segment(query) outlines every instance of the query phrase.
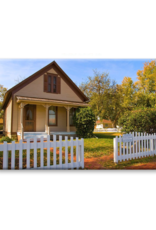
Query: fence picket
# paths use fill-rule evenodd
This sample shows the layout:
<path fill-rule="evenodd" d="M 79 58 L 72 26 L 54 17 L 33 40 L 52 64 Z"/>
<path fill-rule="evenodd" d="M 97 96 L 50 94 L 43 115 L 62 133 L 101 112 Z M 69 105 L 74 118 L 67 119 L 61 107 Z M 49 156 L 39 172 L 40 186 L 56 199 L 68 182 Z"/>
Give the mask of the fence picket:
<path fill-rule="evenodd" d="M 70 150 L 71 156 L 71 169 L 73 169 L 73 137 L 70 138 L 71 144 L 71 152 Z"/>
<path fill-rule="evenodd" d="M 7 145 L 8 147 L 6 140 L 3 145 L 3 169 L 8 169 L 8 156 Z"/>
<path fill-rule="evenodd" d="M 68 166 L 68 138 L 69 137 L 65 136 L 65 167 L 67 170 Z"/>
<path fill-rule="evenodd" d="M 113 139 L 114 145 L 114 162 L 117 163 L 118 163 L 118 141 L 117 137 Z"/>
<path fill-rule="evenodd" d="M 134 131 L 132 134 L 133 140 L 132 144 L 133 142 L 133 160 L 135 158 L 134 151 Z"/>
<path fill-rule="evenodd" d="M 27 169 L 31 168 L 30 167 L 30 139 L 27 139 Z"/>
<path fill-rule="evenodd" d="M 140 133 L 138 133 L 138 149 L 139 157 L 141 157 L 140 146 Z"/>
<path fill-rule="evenodd" d="M 22 138 L 19 142 L 19 169 L 22 169 L 23 167 L 23 151 L 22 146 L 23 142 Z"/>
<path fill-rule="evenodd" d="M 141 141 L 142 153 L 143 158 L 144 157 L 143 144 L 143 133 L 141 133 Z"/>
<path fill-rule="evenodd" d="M 55 169 L 56 167 L 56 135 L 53 135 L 53 165 Z"/>
<path fill-rule="evenodd" d="M 121 134 L 119 138 L 120 148 L 120 158 L 119 158 L 121 163 L 122 159 L 122 151 L 121 148 L 122 150 L 121 146 L 121 142 L 122 138 L 121 140 Z"/>
<path fill-rule="evenodd" d="M 15 141 L 12 141 L 11 146 L 12 144 L 11 157 L 11 169 L 15 169 Z"/>
<path fill-rule="evenodd" d="M 123 142 L 123 159 L 125 162 L 125 142 Z"/>
<path fill-rule="evenodd" d="M 40 150 L 40 167 L 43 168 L 44 164 L 44 154 L 43 141 L 43 135 L 40 140 L 41 147 Z"/>
<path fill-rule="evenodd" d="M 79 161 L 78 157 L 79 153 L 78 142 L 78 137 L 76 137 L 76 159 L 77 165 L 77 170 L 79 167 L 78 159 Z"/>
<path fill-rule="evenodd" d="M 150 146 L 150 154 L 148 154 L 153 156 L 153 134 L 151 135 Z"/>
<path fill-rule="evenodd" d="M 50 135 L 48 135 L 47 138 L 47 166 L 49 170 L 50 167 Z"/>
<path fill-rule="evenodd" d="M 59 136 L 59 168 L 62 168 L 62 136 Z"/>
<path fill-rule="evenodd" d="M 37 137 L 34 137 L 34 167 L 36 170 L 37 166 Z"/>

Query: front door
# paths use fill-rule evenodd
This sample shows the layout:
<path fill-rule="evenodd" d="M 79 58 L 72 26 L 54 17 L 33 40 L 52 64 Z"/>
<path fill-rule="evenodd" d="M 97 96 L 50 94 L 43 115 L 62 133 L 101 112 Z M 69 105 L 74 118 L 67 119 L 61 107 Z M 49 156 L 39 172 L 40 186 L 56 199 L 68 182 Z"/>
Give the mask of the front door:
<path fill-rule="evenodd" d="M 24 109 L 24 120 L 23 118 L 24 124 L 24 131 L 27 132 L 31 132 L 36 131 L 36 105 L 31 105 L 29 104 L 25 106 Z"/>

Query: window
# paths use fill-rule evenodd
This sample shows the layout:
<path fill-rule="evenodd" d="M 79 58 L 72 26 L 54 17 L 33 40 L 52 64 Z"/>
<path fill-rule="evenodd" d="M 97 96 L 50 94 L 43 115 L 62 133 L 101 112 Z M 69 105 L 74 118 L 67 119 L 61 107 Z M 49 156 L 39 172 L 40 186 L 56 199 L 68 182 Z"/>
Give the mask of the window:
<path fill-rule="evenodd" d="M 56 76 L 54 76 L 53 79 L 53 93 L 56 93 Z"/>
<path fill-rule="evenodd" d="M 47 74 L 45 74 L 44 77 L 44 92 L 53 93 L 60 94 L 61 92 L 60 93 L 61 89 L 61 77 L 58 77 L 58 75 L 49 73 Z"/>
<path fill-rule="evenodd" d="M 71 126 L 75 125 L 73 123 L 73 117 L 75 113 L 76 109 L 75 108 L 71 108 L 69 114 L 69 122 L 70 126 Z"/>
<path fill-rule="evenodd" d="M 50 126 L 58 125 L 57 124 L 57 107 L 53 106 L 52 105 L 49 109 L 48 115 L 49 125 Z"/>
<path fill-rule="evenodd" d="M 48 76 L 48 92 L 51 92 L 51 76 Z"/>

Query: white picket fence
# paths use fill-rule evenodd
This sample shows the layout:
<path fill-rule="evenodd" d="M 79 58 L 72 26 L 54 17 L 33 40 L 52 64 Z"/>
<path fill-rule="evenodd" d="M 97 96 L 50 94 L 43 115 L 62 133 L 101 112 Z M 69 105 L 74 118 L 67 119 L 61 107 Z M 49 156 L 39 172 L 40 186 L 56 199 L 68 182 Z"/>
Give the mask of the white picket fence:
<path fill-rule="evenodd" d="M 2 144 L 0 144 L 0 151 L 3 151 L 3 165 L 2 169 L 8 169 L 8 151 L 11 151 L 11 169 L 15 169 L 15 151 L 19 149 L 19 169 L 23 169 L 23 150 L 26 150 L 26 168 L 29 169 L 74 169 L 84 168 L 84 141 L 85 140 L 76 138 L 74 141 L 72 136 L 69 141 L 67 136 L 66 138 L 65 136 L 65 140 L 62 140 L 62 136 L 59 136 L 59 141 L 56 141 L 56 135 L 53 135 L 53 141 L 50 141 L 50 135 L 47 136 L 47 141 L 45 142 L 42 136 L 39 143 L 35 137 L 33 143 L 32 141 L 31 143 L 29 138 L 25 144 L 21 139 L 18 144 L 13 141 L 13 142 L 9 144 L 9 143 L 5 142 Z M 37 150 L 40 149 L 40 167 L 37 167 Z M 30 168 L 30 150 L 33 150 L 33 168 L 32 167 Z M 50 148 L 53 148 L 53 165 L 50 165 Z M 47 149 L 47 164 L 45 167 L 44 164 L 44 149 Z M 62 163 L 62 147 L 65 147 L 65 163 Z M 57 158 L 56 148 L 58 148 L 59 146 L 59 163 L 58 165 L 56 160 Z M 75 145 L 76 147 L 76 161 L 74 161 L 73 148 Z M 68 147 L 70 147 L 70 163 L 68 163 Z"/>
<path fill-rule="evenodd" d="M 125 142 L 124 138 L 121 136 L 114 138 L 114 162 L 116 163 L 127 160 L 136 159 L 143 157 L 153 156 L 156 155 L 156 134 L 151 134 L 151 135 L 144 133 L 140 133 L 135 132 L 131 133 L 128 133 L 132 135 L 132 141 L 127 141 Z"/>

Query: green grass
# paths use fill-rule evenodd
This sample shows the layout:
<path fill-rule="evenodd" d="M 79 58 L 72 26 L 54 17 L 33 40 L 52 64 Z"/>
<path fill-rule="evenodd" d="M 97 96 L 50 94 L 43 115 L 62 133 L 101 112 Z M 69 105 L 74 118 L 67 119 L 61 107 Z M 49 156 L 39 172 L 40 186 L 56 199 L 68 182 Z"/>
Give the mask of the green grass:
<path fill-rule="evenodd" d="M 86 158 L 97 157 L 101 157 L 105 155 L 110 155 L 113 151 L 113 138 L 115 137 L 116 133 L 94 133 L 94 135 L 98 138 L 92 138 L 84 139 L 84 157 Z M 116 134 L 119 135 L 121 134 Z"/>

